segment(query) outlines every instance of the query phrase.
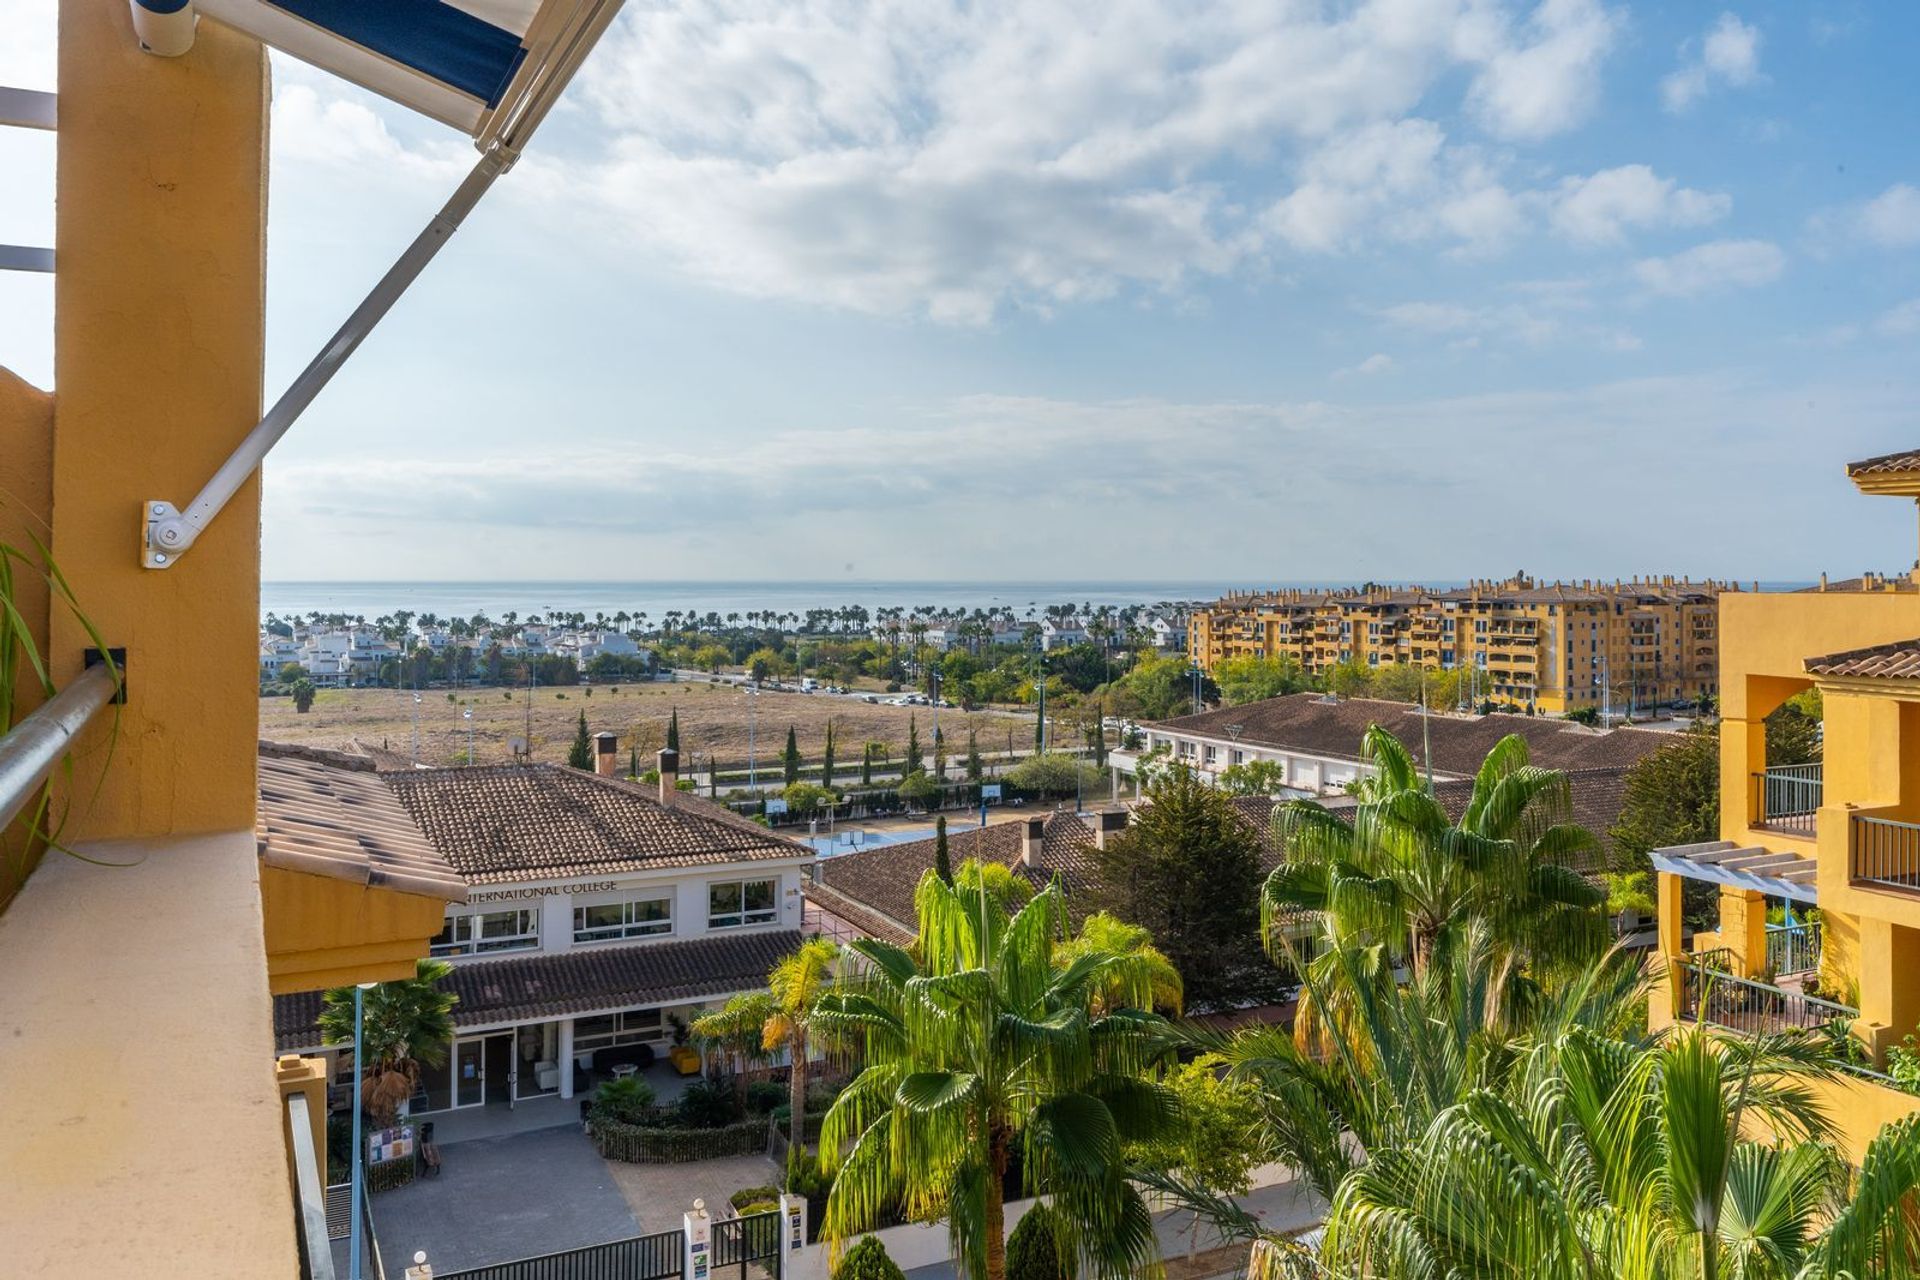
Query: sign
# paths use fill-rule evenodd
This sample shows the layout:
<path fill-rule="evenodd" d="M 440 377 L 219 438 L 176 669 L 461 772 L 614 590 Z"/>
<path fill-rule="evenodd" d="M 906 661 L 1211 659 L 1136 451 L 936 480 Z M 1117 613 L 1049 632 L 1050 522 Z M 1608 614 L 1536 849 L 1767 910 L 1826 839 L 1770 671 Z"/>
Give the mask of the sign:
<path fill-rule="evenodd" d="M 788 803 L 783 799 L 767 799 L 765 803 L 765 811 L 768 816 L 782 815 L 788 812 Z"/>
<path fill-rule="evenodd" d="M 410 1127 L 402 1126 L 373 1131 L 369 1138 L 369 1163 L 377 1164 L 410 1156 L 413 1151 L 413 1135 Z"/>
<path fill-rule="evenodd" d="M 992 799 L 996 800 L 1002 798 L 1002 785 L 998 783 L 991 783 L 981 785 L 981 796 L 982 800 Z"/>
<path fill-rule="evenodd" d="M 549 896 L 611 892 L 621 887 L 618 881 L 607 881 L 594 883 L 560 886 L 548 886 L 469 893 L 466 901 L 474 903 L 528 899 Z"/>

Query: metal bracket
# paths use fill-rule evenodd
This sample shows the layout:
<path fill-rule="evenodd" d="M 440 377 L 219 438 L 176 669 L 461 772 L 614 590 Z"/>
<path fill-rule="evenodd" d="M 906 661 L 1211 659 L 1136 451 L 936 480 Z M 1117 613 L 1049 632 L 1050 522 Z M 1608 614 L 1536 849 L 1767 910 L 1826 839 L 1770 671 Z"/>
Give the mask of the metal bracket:
<path fill-rule="evenodd" d="M 152 569 L 168 569 L 192 540 L 178 510 L 169 502 L 156 500 L 145 504 L 145 521 L 142 540 L 144 568 Z"/>

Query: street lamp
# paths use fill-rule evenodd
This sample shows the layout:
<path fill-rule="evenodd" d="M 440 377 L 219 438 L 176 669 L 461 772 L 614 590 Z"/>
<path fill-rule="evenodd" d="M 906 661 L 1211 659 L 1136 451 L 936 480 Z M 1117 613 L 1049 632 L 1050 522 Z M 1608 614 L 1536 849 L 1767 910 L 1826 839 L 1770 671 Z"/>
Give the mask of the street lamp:
<path fill-rule="evenodd" d="M 351 1216 L 349 1274 L 350 1280 L 362 1280 L 362 1221 L 364 1201 L 364 1172 L 362 1123 L 363 1099 L 364 993 L 376 985 L 370 982 L 357 984 L 354 990 L 354 1057 L 352 1103 L 352 1144 L 350 1207 Z"/>
<path fill-rule="evenodd" d="M 750 712 L 749 735 L 749 785 L 751 793 L 758 798 L 755 752 L 755 734 L 757 719 L 757 687 L 750 687 L 748 691 Z"/>

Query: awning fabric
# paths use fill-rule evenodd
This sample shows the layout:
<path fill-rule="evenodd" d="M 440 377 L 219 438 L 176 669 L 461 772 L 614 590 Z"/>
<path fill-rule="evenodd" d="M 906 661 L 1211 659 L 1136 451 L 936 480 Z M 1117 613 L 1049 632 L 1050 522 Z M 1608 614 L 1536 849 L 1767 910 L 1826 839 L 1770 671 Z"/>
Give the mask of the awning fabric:
<path fill-rule="evenodd" d="M 618 8 L 618 0 L 195 0 L 197 12 L 251 34 L 268 45 L 467 133 L 484 147 L 498 139 L 517 151 Z"/>

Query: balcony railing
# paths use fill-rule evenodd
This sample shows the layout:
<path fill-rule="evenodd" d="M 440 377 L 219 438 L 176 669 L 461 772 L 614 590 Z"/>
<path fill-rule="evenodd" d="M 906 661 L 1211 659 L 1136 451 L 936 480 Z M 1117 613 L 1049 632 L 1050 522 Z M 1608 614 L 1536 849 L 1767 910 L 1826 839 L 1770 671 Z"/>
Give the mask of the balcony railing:
<path fill-rule="evenodd" d="M 1815 972 L 1819 969 L 1822 941 L 1822 925 L 1815 921 L 1790 925 L 1768 926 L 1766 937 L 1766 967 L 1776 978 Z"/>
<path fill-rule="evenodd" d="M 336 1275 L 327 1218 L 324 1182 L 314 1141 L 306 1094 L 293 1091 L 286 1096 L 287 1127 L 292 1147 L 298 1203 L 296 1226 L 301 1253 L 302 1280 L 334 1280 Z"/>
<path fill-rule="evenodd" d="M 1850 826 L 1850 879 L 1856 883 L 1906 890 L 1920 890 L 1920 824 L 1855 815 Z"/>
<path fill-rule="evenodd" d="M 1808 835 L 1814 834 L 1817 814 L 1823 799 L 1823 763 L 1817 762 L 1775 767 L 1755 775 L 1759 791 L 1758 824 L 1769 829 Z"/>
<path fill-rule="evenodd" d="M 1770 1033 L 1793 1029 L 1812 1031 L 1850 1023 L 1859 1016 L 1855 1009 L 1793 990 L 1740 977 L 1716 967 L 1718 952 L 1696 957 L 1682 957 L 1674 961 L 1679 983 L 1678 1017 L 1747 1034 Z"/>

